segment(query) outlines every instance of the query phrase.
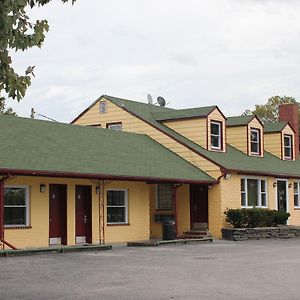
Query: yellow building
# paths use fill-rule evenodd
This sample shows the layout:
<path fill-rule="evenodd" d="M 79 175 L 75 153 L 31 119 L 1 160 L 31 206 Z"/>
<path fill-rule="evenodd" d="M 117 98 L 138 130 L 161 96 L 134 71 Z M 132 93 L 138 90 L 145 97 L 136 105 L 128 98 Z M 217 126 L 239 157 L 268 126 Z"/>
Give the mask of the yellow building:
<path fill-rule="evenodd" d="M 150 236 L 150 195 L 154 186 L 166 187 L 166 191 L 161 189 L 157 191 L 163 195 L 162 202 L 172 201 L 172 208 L 178 203 L 178 209 L 185 205 L 179 198 L 185 195 L 188 184 L 214 184 L 215 180 L 183 159 L 145 135 L 36 120 L 0 115 L 0 134 L 2 142 L 0 146 L 0 238 L 2 244 L 16 248 L 35 247 L 43 247 L 56 244 L 71 245 L 86 243 L 109 243 L 142 240 L 148 240 Z M 187 216 L 178 216 L 178 231 L 186 230 Z M 171 186 L 171 195 L 168 193 Z"/>
<path fill-rule="evenodd" d="M 220 237 L 222 227 L 226 225 L 224 219 L 224 212 L 226 208 L 257 207 L 287 210 L 291 215 L 289 224 L 300 225 L 300 214 L 299 189 L 300 167 L 299 160 L 296 159 L 298 146 L 295 139 L 297 135 L 288 122 L 281 122 L 264 126 L 256 116 L 240 116 L 226 118 L 217 106 L 213 106 L 185 109 L 173 109 L 104 95 L 95 101 L 77 117 L 73 120 L 71 124 L 86 125 L 145 134 L 215 179 L 217 183 L 213 185 L 199 186 L 190 185 L 182 197 L 186 199 L 178 212 L 179 215 L 184 215 L 185 221 L 184 230 L 209 229 L 213 236 Z M 150 219 L 151 237 L 161 237 L 161 224 L 159 220 L 165 215 L 172 214 L 172 208 L 167 206 L 162 209 L 157 205 L 157 186 L 150 191 Z M 293 109 L 292 113 L 287 112 L 287 115 L 297 116 L 298 110 L 297 106 L 286 105 L 283 109 Z M 280 136 L 281 138 L 273 138 L 273 135 Z"/>
<path fill-rule="evenodd" d="M 48 246 L 54 244 L 106 243 L 136 241 L 162 237 L 162 221 L 166 219 L 176 220 L 176 233 L 178 237 L 201 235 L 209 232 L 215 237 L 221 237 L 221 228 L 225 226 L 224 212 L 227 208 L 256 207 L 284 210 L 290 212 L 289 224 L 300 225 L 300 164 L 297 157 L 298 149 L 294 120 L 265 125 L 255 116 L 226 117 L 217 106 L 211 106 L 179 110 L 102 95 L 72 121 L 72 125 L 4 116 L 0 116 L 0 135 L 4 142 L 0 144 L 0 231 L 3 242 L 19 248 Z"/>

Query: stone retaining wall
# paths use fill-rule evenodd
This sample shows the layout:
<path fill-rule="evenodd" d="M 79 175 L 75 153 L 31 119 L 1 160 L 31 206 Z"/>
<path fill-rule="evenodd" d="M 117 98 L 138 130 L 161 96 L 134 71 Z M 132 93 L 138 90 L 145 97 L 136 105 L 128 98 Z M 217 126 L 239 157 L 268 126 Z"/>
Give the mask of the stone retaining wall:
<path fill-rule="evenodd" d="M 281 239 L 296 238 L 300 237 L 300 227 L 292 226 L 280 226 L 276 227 L 271 227 L 249 228 L 222 228 L 222 239 L 230 240 L 235 241 L 240 241 L 254 239 Z"/>

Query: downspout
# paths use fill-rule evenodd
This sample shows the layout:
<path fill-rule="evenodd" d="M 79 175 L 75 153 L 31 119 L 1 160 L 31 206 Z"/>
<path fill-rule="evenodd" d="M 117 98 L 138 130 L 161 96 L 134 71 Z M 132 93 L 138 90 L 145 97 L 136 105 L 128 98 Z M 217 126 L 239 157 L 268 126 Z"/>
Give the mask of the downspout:
<path fill-rule="evenodd" d="M 222 177 L 226 178 L 225 177 L 225 175 L 230 173 L 230 171 L 226 169 L 223 168 L 219 171 L 221 171 L 221 175 L 217 178 L 217 183 L 219 184 Z"/>
<path fill-rule="evenodd" d="M 15 250 L 17 250 L 17 248 L 13 245 L 6 241 L 4 235 L 4 182 L 6 178 L 7 177 L 2 177 L 0 180 L 0 241 L 2 244 L 3 249 L 4 249 L 4 245 L 6 245 L 12 249 Z"/>

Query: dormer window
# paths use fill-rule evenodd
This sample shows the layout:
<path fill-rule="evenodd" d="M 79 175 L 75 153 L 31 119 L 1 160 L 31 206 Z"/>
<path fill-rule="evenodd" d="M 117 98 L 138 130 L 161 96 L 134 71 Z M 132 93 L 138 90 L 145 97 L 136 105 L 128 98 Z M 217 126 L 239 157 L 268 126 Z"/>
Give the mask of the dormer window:
<path fill-rule="evenodd" d="M 211 121 L 210 125 L 211 131 L 211 149 L 214 150 L 221 150 L 222 148 L 222 122 L 216 121 Z"/>
<path fill-rule="evenodd" d="M 251 154 L 254 155 L 260 155 L 260 131 L 259 129 L 251 128 L 251 135 L 250 133 L 251 141 Z"/>
<path fill-rule="evenodd" d="M 107 123 L 106 126 L 107 129 L 113 129 L 111 130 L 121 131 L 122 129 L 122 123 L 120 122 L 117 122 L 113 123 Z"/>
<path fill-rule="evenodd" d="M 107 111 L 107 102 L 105 101 L 101 101 L 99 104 L 99 112 L 102 113 L 106 113 Z"/>
<path fill-rule="evenodd" d="M 284 135 L 284 159 L 292 159 L 293 157 L 293 153 L 292 149 L 293 145 L 292 140 L 292 136 L 290 135 Z"/>

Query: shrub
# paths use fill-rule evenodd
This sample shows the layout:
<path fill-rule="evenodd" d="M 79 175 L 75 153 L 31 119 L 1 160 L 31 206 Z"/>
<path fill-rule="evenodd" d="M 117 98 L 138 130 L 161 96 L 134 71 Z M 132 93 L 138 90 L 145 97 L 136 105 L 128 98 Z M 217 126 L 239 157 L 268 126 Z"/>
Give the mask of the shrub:
<path fill-rule="evenodd" d="M 290 214 L 286 212 L 273 210 L 256 208 L 250 209 L 227 209 L 224 213 L 226 217 L 226 221 L 230 224 L 235 228 L 244 228 L 265 227 L 271 227 L 276 226 L 280 224 L 285 224 Z"/>
<path fill-rule="evenodd" d="M 240 228 L 244 227 L 244 215 L 241 209 L 227 209 L 224 213 L 226 217 L 226 222 L 227 222 L 232 225 L 233 225 L 234 228 Z"/>
<path fill-rule="evenodd" d="M 288 217 L 289 219 L 290 214 L 283 211 L 272 211 L 275 212 L 273 218 L 274 226 L 276 226 L 280 224 L 286 224 Z"/>

